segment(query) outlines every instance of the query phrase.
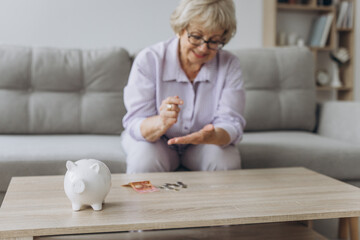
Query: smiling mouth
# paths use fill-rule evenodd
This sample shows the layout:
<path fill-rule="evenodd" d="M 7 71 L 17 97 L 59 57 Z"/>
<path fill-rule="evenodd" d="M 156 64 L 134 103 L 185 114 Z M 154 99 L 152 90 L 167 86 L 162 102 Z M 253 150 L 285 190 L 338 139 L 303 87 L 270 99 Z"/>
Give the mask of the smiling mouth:
<path fill-rule="evenodd" d="M 193 50 L 194 55 L 198 58 L 202 58 L 206 57 L 206 53 L 205 55 L 200 55 L 198 54 L 194 51 Z"/>

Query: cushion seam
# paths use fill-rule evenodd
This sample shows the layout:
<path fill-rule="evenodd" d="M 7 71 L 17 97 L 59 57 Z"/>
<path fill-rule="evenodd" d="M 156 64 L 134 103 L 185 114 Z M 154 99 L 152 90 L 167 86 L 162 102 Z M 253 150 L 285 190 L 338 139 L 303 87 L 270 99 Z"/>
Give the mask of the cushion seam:
<path fill-rule="evenodd" d="M 31 126 L 32 116 L 30 107 L 31 103 L 32 94 L 33 82 L 32 83 L 33 79 L 32 77 L 33 71 L 33 58 L 34 54 L 33 53 L 34 49 L 32 48 L 30 48 L 30 55 L 29 72 L 29 78 L 28 95 L 27 107 L 28 119 L 28 127 L 27 132 L 30 133 L 31 133 Z"/>
<path fill-rule="evenodd" d="M 85 95 L 86 91 L 85 82 L 84 65 L 84 59 L 83 61 L 84 56 L 84 52 L 80 52 L 80 67 L 81 75 L 82 87 L 82 91 L 80 92 L 79 109 L 79 131 L 80 133 L 84 133 L 82 122 L 83 116 L 83 99 Z"/>

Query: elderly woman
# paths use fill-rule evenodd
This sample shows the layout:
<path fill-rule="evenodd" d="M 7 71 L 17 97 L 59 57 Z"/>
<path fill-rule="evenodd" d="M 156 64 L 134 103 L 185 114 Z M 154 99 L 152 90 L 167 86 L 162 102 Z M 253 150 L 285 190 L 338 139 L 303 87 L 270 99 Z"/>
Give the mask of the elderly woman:
<path fill-rule="evenodd" d="M 227 51 L 221 50 L 234 34 L 236 30 L 236 23 L 234 5 L 233 0 L 182 0 L 171 16 L 171 25 L 177 37 L 175 37 L 147 48 L 140 52 L 134 61 L 128 84 L 124 90 L 124 96 L 127 113 L 122 121 L 126 130 L 123 136 L 123 146 L 127 155 L 127 173 L 171 171 L 176 170 L 181 164 L 190 170 L 207 171 L 236 169 L 240 168 L 240 156 L 235 144 L 241 140 L 245 121 L 242 115 L 244 110 L 245 98 L 239 60 Z"/>

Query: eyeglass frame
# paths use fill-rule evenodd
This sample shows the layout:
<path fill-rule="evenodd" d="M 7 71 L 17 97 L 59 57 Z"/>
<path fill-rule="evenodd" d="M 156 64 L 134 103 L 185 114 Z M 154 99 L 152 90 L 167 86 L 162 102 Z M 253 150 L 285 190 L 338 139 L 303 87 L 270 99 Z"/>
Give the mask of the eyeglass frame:
<path fill-rule="evenodd" d="M 195 46 L 200 46 L 204 44 L 205 43 L 208 49 L 217 51 L 218 50 L 222 49 L 225 45 L 225 43 L 220 41 L 212 41 L 211 38 L 208 40 L 207 41 L 201 37 L 201 39 L 198 39 L 202 41 L 200 44 L 195 44 L 191 42 L 190 43 L 190 38 L 193 37 L 199 37 L 195 35 L 193 35 L 187 30 L 189 29 L 186 29 L 189 43 Z M 209 47 L 209 43 L 211 42 L 215 43 L 219 43 L 217 44 L 221 46 L 216 49 L 212 48 Z"/>

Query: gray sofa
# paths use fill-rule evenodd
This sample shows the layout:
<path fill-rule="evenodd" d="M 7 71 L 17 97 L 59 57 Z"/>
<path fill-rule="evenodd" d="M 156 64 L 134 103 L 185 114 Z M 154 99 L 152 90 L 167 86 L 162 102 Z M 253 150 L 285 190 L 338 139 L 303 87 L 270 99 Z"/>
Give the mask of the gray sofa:
<path fill-rule="evenodd" d="M 127 82 L 132 60 L 127 51 L 121 48 L 94 50 L 35 48 L 1 45 L 0 50 L 0 193 L 4 194 L 12 176 L 45 175 L 65 174 L 65 161 L 86 158 L 94 158 L 105 162 L 113 173 L 122 173 L 126 170 L 125 155 L 121 147 L 122 118 L 125 113 L 123 102 L 123 89 Z M 238 146 L 240 150 L 243 168 L 258 168 L 302 166 L 357 185 L 360 179 L 360 124 L 360 103 L 350 102 L 323 102 L 317 110 L 313 60 L 311 52 L 304 48 L 293 48 L 248 49 L 234 51 L 241 61 L 247 97 L 245 116 L 247 120 L 246 132 L 242 141 Z"/>

